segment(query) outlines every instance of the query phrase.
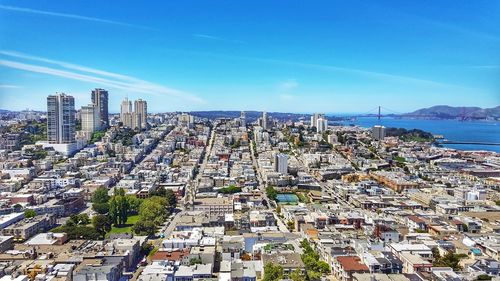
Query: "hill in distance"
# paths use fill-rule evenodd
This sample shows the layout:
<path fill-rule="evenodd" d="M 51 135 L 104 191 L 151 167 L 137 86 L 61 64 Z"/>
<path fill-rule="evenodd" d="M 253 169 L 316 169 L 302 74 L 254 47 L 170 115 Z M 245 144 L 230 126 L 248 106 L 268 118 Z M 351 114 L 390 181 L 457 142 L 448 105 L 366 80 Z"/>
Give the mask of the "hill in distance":
<path fill-rule="evenodd" d="M 443 105 L 439 105 L 431 107 L 420 109 L 413 112 L 401 115 L 404 117 L 426 118 L 447 119 L 500 119 L 500 105 L 492 108 L 468 107 L 455 107 Z"/>

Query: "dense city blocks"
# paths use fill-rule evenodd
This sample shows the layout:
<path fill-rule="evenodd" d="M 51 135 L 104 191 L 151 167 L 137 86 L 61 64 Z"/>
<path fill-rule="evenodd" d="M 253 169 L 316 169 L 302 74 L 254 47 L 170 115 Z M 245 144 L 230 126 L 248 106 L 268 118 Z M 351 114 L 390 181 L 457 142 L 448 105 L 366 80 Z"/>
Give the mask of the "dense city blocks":
<path fill-rule="evenodd" d="M 257 116 L 242 112 L 236 117 L 204 117 L 195 113 L 148 113 L 146 100 L 122 101 L 120 114 L 100 115 L 107 111 L 94 102 L 75 111 L 73 97 L 64 93 L 47 97 L 47 112 L 8 112 L 2 120 L 0 198 L 0 263 L 5 273 L 38 280 L 328 280 L 450 280 L 485 278 L 499 273 L 500 194 L 499 190 L 500 156 L 494 152 L 457 150 L 441 147 L 433 135 L 423 131 L 389 128 L 379 125 L 368 128 L 331 122 L 325 114 L 288 117 L 264 112 Z"/>
<path fill-rule="evenodd" d="M 500 0 L 311 0 L 120 1 L 116 0 L 0 0 L 0 281 L 500 281 Z"/>

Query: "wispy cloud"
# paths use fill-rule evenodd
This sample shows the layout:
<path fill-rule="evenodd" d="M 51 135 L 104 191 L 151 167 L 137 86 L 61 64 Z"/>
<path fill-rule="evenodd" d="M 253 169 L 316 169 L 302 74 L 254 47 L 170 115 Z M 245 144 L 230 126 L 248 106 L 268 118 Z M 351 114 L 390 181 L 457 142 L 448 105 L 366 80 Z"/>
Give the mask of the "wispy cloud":
<path fill-rule="evenodd" d="M 94 22 L 106 24 L 116 25 L 134 28 L 144 29 L 151 30 L 156 30 L 156 29 L 149 27 L 111 20 L 99 18 L 85 16 L 73 14 L 63 13 L 48 11 L 27 8 L 15 6 L 1 5 L 0 3 L 0 9 L 9 11 L 41 15 L 57 17 L 66 18 L 84 21 Z"/>
<path fill-rule="evenodd" d="M 459 34 L 463 36 L 473 37 L 484 40 L 500 41 L 500 37 L 496 35 L 486 32 L 465 27 L 458 24 L 440 21 L 432 19 L 422 17 L 414 16 L 424 23 L 429 25 Z"/>
<path fill-rule="evenodd" d="M 199 97 L 176 89 L 170 88 L 154 83 L 129 76 L 87 67 L 60 61 L 9 51 L 0 51 L 0 55 L 29 60 L 36 62 L 40 62 L 60 66 L 62 69 L 29 63 L 26 63 L 5 59 L 0 60 L 0 65 L 5 67 L 32 72 L 45 74 L 69 79 L 87 82 L 91 83 L 95 86 L 101 85 L 132 92 L 141 93 L 158 96 L 167 95 L 178 98 L 198 103 L 205 102 Z"/>
<path fill-rule="evenodd" d="M 480 69 L 499 69 L 500 67 L 500 65 L 475 65 L 473 66 L 469 66 L 469 68 Z"/>
<path fill-rule="evenodd" d="M 460 35 L 460 37 L 463 41 L 463 37 L 469 37 L 485 40 L 500 41 L 500 36 L 489 32 L 472 28 L 467 27 L 463 24 L 468 22 L 465 20 L 459 22 L 447 21 L 442 20 L 444 19 L 431 18 L 412 13 L 407 13 L 395 8 L 395 5 L 383 7 L 385 10 L 396 16 L 409 20 L 414 25 L 425 25 L 434 29 L 439 29 Z M 370 1 L 364 4 L 372 4 Z M 373 9 L 375 4 L 371 5 Z"/>
<path fill-rule="evenodd" d="M 296 62 L 292 61 L 277 60 L 271 59 L 255 59 L 257 60 L 276 63 L 288 65 L 314 69 L 326 71 L 331 71 L 347 73 L 359 75 L 387 81 L 402 83 L 409 83 L 432 86 L 446 87 L 465 88 L 465 87 L 457 85 L 446 83 L 425 79 L 399 75 L 382 72 L 373 71 L 354 68 L 343 67 L 330 65 L 317 64 Z"/>
<path fill-rule="evenodd" d="M 1 88 L 6 89 L 16 89 L 21 87 L 16 85 L 0 84 L 0 90 Z"/>
<path fill-rule="evenodd" d="M 278 88 L 282 91 L 289 91 L 294 89 L 298 87 L 299 85 L 299 84 L 295 79 L 291 79 L 289 80 L 283 81 L 278 84 Z"/>
<path fill-rule="evenodd" d="M 328 72 L 336 72 L 356 75 L 393 83 L 409 83 L 417 85 L 421 85 L 438 87 L 459 89 L 478 90 L 470 87 L 448 83 L 427 79 L 401 75 L 369 70 L 347 67 L 331 65 L 308 63 L 294 61 L 264 58 L 254 57 L 238 56 L 215 53 L 208 52 L 190 51 L 174 49 L 163 49 L 165 50 L 193 55 L 208 56 L 233 60 L 242 60 L 272 64 L 286 65 L 291 66 L 318 70 Z"/>
<path fill-rule="evenodd" d="M 283 93 L 279 95 L 279 98 L 284 101 L 290 101 L 294 99 L 295 97 L 294 95 L 285 93 Z"/>
<path fill-rule="evenodd" d="M 278 92 L 278 96 L 281 100 L 286 101 L 290 101 L 292 100 L 296 97 L 293 93 L 294 90 L 299 87 L 299 83 L 294 79 L 290 79 L 283 81 L 279 82 L 277 86 Z"/>
<path fill-rule="evenodd" d="M 209 40 L 226 42 L 240 44 L 246 44 L 246 42 L 245 41 L 229 39 L 215 36 L 204 34 L 192 34 L 193 37 L 202 38 L 200 39 L 205 39 Z"/>

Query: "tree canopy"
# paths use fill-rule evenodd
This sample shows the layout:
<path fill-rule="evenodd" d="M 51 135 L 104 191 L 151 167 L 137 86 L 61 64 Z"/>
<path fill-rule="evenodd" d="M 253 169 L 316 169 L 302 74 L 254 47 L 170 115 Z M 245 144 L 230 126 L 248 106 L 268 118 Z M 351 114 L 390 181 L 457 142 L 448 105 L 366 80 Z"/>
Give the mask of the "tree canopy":
<path fill-rule="evenodd" d="M 28 210 L 25 210 L 24 215 L 25 218 L 31 218 L 36 216 L 37 214 L 34 210 L 30 209 L 26 209 Z"/>
<path fill-rule="evenodd" d="M 276 265 L 272 263 L 266 263 L 264 267 L 264 276 L 263 281 L 277 281 L 283 279 L 283 267 L 279 265 Z"/>

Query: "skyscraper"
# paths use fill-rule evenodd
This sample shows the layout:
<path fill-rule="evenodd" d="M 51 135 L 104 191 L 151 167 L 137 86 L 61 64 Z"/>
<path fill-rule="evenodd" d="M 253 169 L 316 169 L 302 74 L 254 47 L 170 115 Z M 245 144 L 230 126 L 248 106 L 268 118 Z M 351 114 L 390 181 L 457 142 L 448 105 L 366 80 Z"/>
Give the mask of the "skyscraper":
<path fill-rule="evenodd" d="M 275 155 L 274 164 L 275 171 L 285 175 L 288 173 L 288 156 L 287 154 L 279 153 Z"/>
<path fill-rule="evenodd" d="M 67 144 L 75 142 L 75 115 L 74 100 L 73 96 L 62 93 L 54 95 L 49 95 L 47 98 L 47 139 L 50 144 Z"/>
<path fill-rule="evenodd" d="M 328 123 L 327 119 L 322 118 L 318 118 L 316 124 L 317 132 L 320 133 L 321 133 L 327 130 Z"/>
<path fill-rule="evenodd" d="M 134 112 L 136 115 L 136 124 L 140 124 L 140 127 L 138 126 L 140 128 L 143 128 L 147 126 L 147 103 L 145 100 L 139 99 L 135 101 L 134 102 Z"/>
<path fill-rule="evenodd" d="M 372 127 L 372 137 L 376 140 L 383 140 L 385 137 L 385 128 L 384 126 L 376 125 Z"/>
<path fill-rule="evenodd" d="M 121 104 L 120 117 L 121 117 L 126 113 L 131 113 L 132 111 L 132 102 L 128 100 L 128 97 L 124 99 Z"/>
<path fill-rule="evenodd" d="M 321 118 L 324 119 L 325 119 L 324 114 L 320 113 L 314 113 L 311 117 L 311 126 L 313 126 L 317 127 L 317 120 Z"/>
<path fill-rule="evenodd" d="M 121 121 L 124 127 L 133 128 L 133 117 L 134 113 L 132 112 L 126 112 L 121 115 Z"/>
<path fill-rule="evenodd" d="M 241 111 L 240 116 L 240 121 L 241 127 L 246 127 L 246 113 L 243 111 Z"/>
<path fill-rule="evenodd" d="M 132 110 L 132 103 L 126 97 L 121 104 L 120 117 L 121 123 L 122 121 L 123 126 L 133 129 L 137 129 L 141 130 L 143 128 L 147 127 L 147 101 L 140 99 L 134 101 L 134 110 Z"/>
<path fill-rule="evenodd" d="M 92 133 L 100 129 L 101 123 L 100 113 L 98 107 L 92 104 L 90 104 L 86 106 L 82 106 L 80 113 L 81 114 L 82 130 L 84 132 L 88 133 Z"/>
<path fill-rule="evenodd" d="M 268 117 L 267 112 L 263 112 L 262 117 L 262 126 L 264 130 L 267 130 L 268 128 Z"/>
<path fill-rule="evenodd" d="M 142 114 L 141 114 L 137 112 L 133 112 L 131 115 L 131 119 L 132 123 L 131 128 L 141 130 L 143 127 L 143 123 Z"/>
<path fill-rule="evenodd" d="M 92 91 L 92 103 L 99 109 L 101 128 L 106 128 L 109 126 L 108 105 L 108 91 L 107 91 L 103 89 L 97 88 L 93 90 Z"/>

